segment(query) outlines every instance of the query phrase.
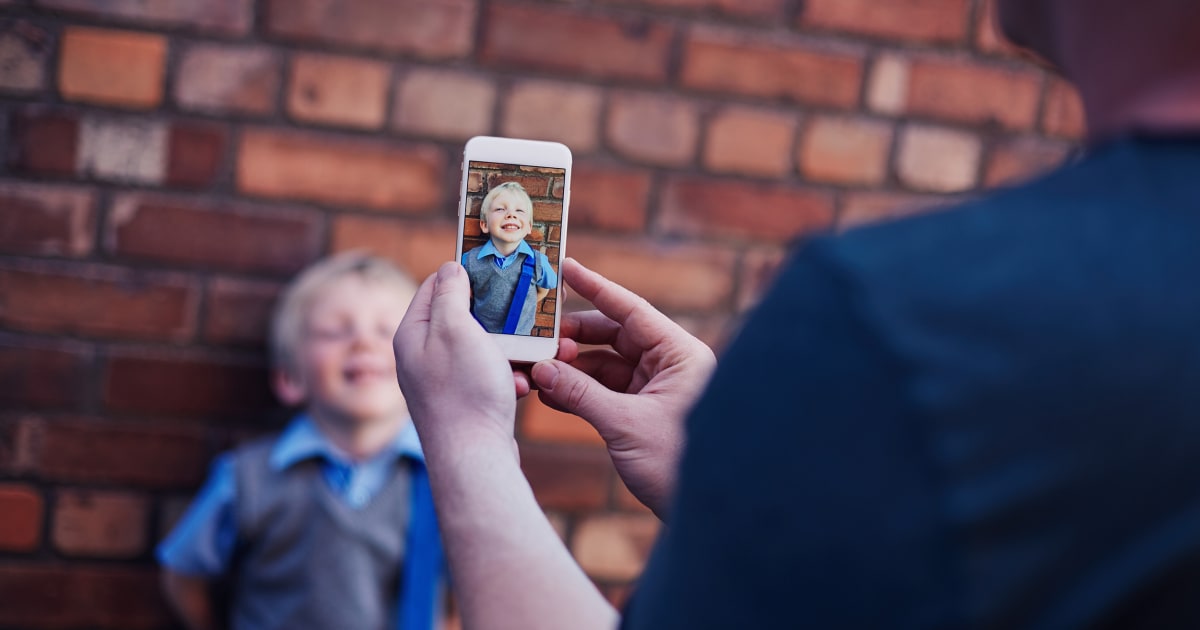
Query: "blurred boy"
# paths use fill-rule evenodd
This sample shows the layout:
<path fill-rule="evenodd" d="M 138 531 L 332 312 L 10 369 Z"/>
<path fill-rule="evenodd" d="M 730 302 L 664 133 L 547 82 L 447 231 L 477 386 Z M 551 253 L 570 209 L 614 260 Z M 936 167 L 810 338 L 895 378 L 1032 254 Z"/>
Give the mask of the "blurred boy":
<path fill-rule="evenodd" d="M 518 182 L 507 182 L 494 188 L 485 196 L 480 209 L 480 227 L 490 237 L 488 242 L 463 254 L 462 263 L 471 279 L 472 299 L 472 313 L 489 333 L 528 335 L 532 332 L 538 303 L 557 285 L 557 277 L 545 254 L 533 250 L 524 240 L 532 231 L 532 199 Z"/>
<path fill-rule="evenodd" d="M 190 628 L 226 627 L 210 594 L 218 582 L 228 593 L 228 626 L 237 629 L 284 628 L 395 628 L 399 614 L 406 629 L 432 627 L 441 559 L 421 449 L 396 380 L 391 338 L 416 289 L 412 279 L 385 260 L 350 252 L 321 261 L 304 271 L 283 293 L 272 320 L 271 343 L 274 391 L 285 404 L 305 407 L 282 434 L 248 444 L 217 459 L 207 483 L 175 529 L 158 549 L 167 597 Z"/>

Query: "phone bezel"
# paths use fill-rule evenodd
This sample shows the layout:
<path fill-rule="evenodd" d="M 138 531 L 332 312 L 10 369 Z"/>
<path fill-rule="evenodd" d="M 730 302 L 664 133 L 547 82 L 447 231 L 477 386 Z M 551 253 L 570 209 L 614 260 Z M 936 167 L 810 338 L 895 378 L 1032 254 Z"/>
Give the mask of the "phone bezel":
<path fill-rule="evenodd" d="M 467 209 L 467 188 L 471 161 L 489 162 L 546 168 L 561 168 L 565 171 L 558 260 L 557 264 L 559 271 L 566 252 L 572 171 L 572 156 L 569 148 L 561 143 L 485 136 L 476 136 L 467 141 L 462 158 L 455 260 L 461 260 Z M 554 314 L 553 337 L 538 337 L 489 333 L 510 361 L 521 363 L 532 363 L 554 357 L 557 353 L 564 293 L 560 274 L 558 305 Z"/>

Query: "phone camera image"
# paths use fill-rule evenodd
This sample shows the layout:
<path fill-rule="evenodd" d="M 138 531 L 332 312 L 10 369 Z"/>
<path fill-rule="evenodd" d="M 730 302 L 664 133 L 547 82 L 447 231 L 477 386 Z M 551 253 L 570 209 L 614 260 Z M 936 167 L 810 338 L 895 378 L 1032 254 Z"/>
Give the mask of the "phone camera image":
<path fill-rule="evenodd" d="M 461 262 L 470 276 L 472 295 L 471 312 L 489 333 L 547 338 L 555 336 L 555 315 L 558 305 L 565 191 L 567 187 L 567 169 L 532 165 L 469 160 L 467 166 L 462 239 L 460 244 Z"/>

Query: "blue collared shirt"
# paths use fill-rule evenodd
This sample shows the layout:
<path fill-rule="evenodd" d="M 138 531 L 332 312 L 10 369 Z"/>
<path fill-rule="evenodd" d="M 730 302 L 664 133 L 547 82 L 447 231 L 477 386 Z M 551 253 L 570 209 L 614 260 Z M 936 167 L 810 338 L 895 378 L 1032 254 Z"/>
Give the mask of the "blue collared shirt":
<path fill-rule="evenodd" d="M 196 498 L 170 534 L 157 548 L 156 555 L 161 565 L 179 574 L 210 577 L 222 575 L 228 570 L 237 536 L 234 508 L 236 504 L 236 485 L 232 453 L 224 453 L 215 460 L 208 479 Z M 406 457 L 425 461 L 414 425 L 409 421 L 384 450 L 372 458 L 359 462 L 353 461 L 327 441 L 309 417 L 302 415 L 292 421 L 275 443 L 269 457 L 271 468 L 281 471 L 307 459 L 319 458 L 323 476 L 336 496 L 352 508 L 363 508 L 382 490 L 397 458 Z"/>
<path fill-rule="evenodd" d="M 535 255 L 534 251 L 526 241 L 522 240 L 515 251 L 506 257 L 501 254 L 495 247 L 492 241 L 488 240 L 484 245 L 478 248 L 477 259 L 481 260 L 488 256 L 493 256 L 496 263 L 501 269 L 505 269 L 518 260 L 521 253 L 533 258 L 542 268 L 541 280 L 535 284 L 540 288 L 551 289 L 556 287 L 558 283 L 557 276 L 550 264 L 547 255 Z"/>

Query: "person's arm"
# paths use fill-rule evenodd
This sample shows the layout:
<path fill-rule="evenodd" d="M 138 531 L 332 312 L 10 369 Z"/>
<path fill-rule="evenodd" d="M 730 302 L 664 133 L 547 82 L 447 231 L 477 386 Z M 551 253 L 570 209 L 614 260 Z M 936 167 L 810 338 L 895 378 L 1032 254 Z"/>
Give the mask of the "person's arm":
<path fill-rule="evenodd" d="M 216 630 L 220 627 L 214 618 L 214 608 L 211 596 L 212 583 L 208 578 L 185 575 L 163 568 L 160 584 L 168 603 L 189 630 Z"/>
<path fill-rule="evenodd" d="M 536 302 L 539 303 L 544 300 L 549 293 L 549 289 L 538 287 L 536 290 Z"/>
<path fill-rule="evenodd" d="M 520 468 L 513 433 L 515 402 L 513 372 L 498 348 L 468 312 L 469 282 L 462 266 L 449 262 L 423 283 L 395 335 L 398 378 L 423 444 L 442 533 L 465 628 L 611 628 L 617 621 L 616 613 L 577 565 L 541 511 Z M 462 396 L 462 375 L 471 374 L 471 396 Z"/>

